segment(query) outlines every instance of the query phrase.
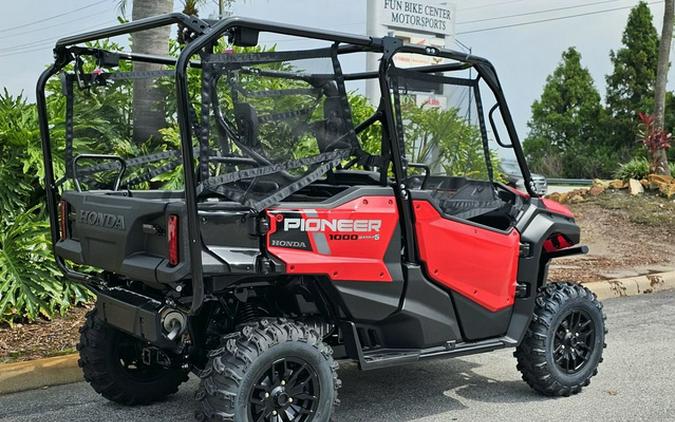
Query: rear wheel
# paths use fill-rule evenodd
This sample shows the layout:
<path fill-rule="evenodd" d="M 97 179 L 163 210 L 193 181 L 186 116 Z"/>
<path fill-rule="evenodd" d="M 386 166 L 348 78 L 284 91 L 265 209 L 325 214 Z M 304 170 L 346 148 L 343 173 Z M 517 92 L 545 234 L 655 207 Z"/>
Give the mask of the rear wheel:
<path fill-rule="evenodd" d="M 243 326 L 240 330 L 224 337 L 222 347 L 210 353 L 209 361 L 202 375 L 202 381 L 196 397 L 202 406 L 196 417 L 201 420 L 238 421 L 304 422 L 329 420 L 337 403 L 337 390 L 340 384 L 336 371 L 338 366 L 332 357 L 332 350 L 321 339 L 315 331 L 302 324 L 283 320 L 262 320 Z"/>
<path fill-rule="evenodd" d="M 544 286 L 539 292 L 536 302 L 535 312 L 525 337 L 514 354 L 518 361 L 518 368 L 521 372 L 525 381 L 535 390 L 548 396 L 567 396 L 580 392 L 583 387 L 588 385 L 592 376 L 597 375 L 597 368 L 602 359 L 606 331 L 605 324 L 605 316 L 602 310 L 602 305 L 591 291 L 581 285 L 569 283 L 555 283 Z"/>
<path fill-rule="evenodd" d="M 80 341 L 78 348 L 80 354 L 79 365 L 83 371 L 85 380 L 92 386 L 95 391 L 111 401 L 126 405 L 148 404 L 162 399 L 178 391 L 178 386 L 189 378 L 187 371 L 177 368 L 166 368 L 152 362 L 148 364 L 143 362 L 143 342 L 112 327 L 96 317 L 96 309 L 87 314 L 85 325 L 80 330 Z"/>

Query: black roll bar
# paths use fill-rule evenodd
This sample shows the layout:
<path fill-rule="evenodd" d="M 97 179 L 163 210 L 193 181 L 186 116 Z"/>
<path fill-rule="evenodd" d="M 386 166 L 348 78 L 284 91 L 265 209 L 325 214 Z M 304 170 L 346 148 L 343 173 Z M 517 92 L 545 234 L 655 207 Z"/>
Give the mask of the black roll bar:
<path fill-rule="evenodd" d="M 291 25 L 281 25 L 259 20 L 233 17 L 216 22 L 208 32 L 192 41 L 181 53 L 176 63 L 176 84 L 179 128 L 181 139 L 181 148 L 183 156 L 183 166 L 185 186 L 185 195 L 188 229 L 190 241 L 189 250 L 193 293 L 191 313 L 194 314 L 198 312 L 204 300 L 204 287 L 201 255 L 202 251 L 201 234 L 199 228 L 197 198 L 195 181 L 194 158 L 191 145 L 192 135 L 192 128 L 189 122 L 189 101 L 187 77 L 187 68 L 192 57 L 202 50 L 215 42 L 232 28 L 238 27 L 293 36 L 298 36 L 371 48 L 382 44 L 380 40 L 364 36 L 358 36 L 336 32 L 328 32 Z"/>
<path fill-rule="evenodd" d="M 196 34 L 201 35 L 208 29 L 209 25 L 195 17 L 190 17 L 181 13 L 171 13 L 157 16 L 64 38 L 58 40 L 54 49 L 54 63 L 40 74 L 36 87 L 36 101 L 45 173 L 44 178 L 52 248 L 57 266 L 61 269 L 66 277 L 96 290 L 100 289 L 104 282 L 99 277 L 74 270 L 68 267 L 63 259 L 55 253 L 54 248 L 59 239 L 57 201 L 57 187 L 54 175 L 51 140 L 49 128 L 47 105 L 45 92 L 48 80 L 64 68 L 74 59 L 74 55 L 82 53 L 96 55 L 100 50 L 77 46 L 82 43 L 141 31 L 163 26 L 180 23 Z M 176 59 L 134 53 L 114 53 L 122 59 L 173 65 Z"/>
<path fill-rule="evenodd" d="M 529 193 L 536 198 L 534 187 L 501 85 L 491 63 L 486 59 L 457 51 L 425 46 L 404 45 L 392 37 L 378 38 L 275 23 L 254 19 L 233 17 L 217 21 L 206 21 L 177 12 L 144 19 L 60 39 L 54 48 L 55 63 L 41 74 L 36 88 L 37 94 L 38 119 L 41 132 L 47 202 L 53 248 L 58 240 L 57 189 L 55 185 L 45 93 L 46 82 L 61 70 L 79 53 L 90 54 L 103 51 L 75 46 L 82 43 L 141 31 L 172 24 L 180 24 L 190 29 L 196 36 L 175 59 L 134 53 L 113 53 L 121 59 L 175 65 L 175 77 L 178 119 L 181 141 L 188 231 L 190 239 L 189 252 L 193 293 L 191 309 L 192 315 L 198 312 L 205 298 L 202 268 L 202 244 L 198 218 L 198 211 L 190 119 L 187 73 L 187 67 L 200 67 L 199 62 L 191 62 L 192 57 L 215 42 L 234 27 L 327 41 L 339 44 L 338 55 L 364 51 L 384 54 L 379 72 L 366 72 L 346 75 L 344 80 L 378 78 L 381 91 L 388 100 L 383 102 L 385 114 L 393 115 L 386 72 L 395 53 L 414 53 L 437 56 L 454 60 L 459 63 L 423 67 L 415 70 L 425 73 L 438 71 L 461 70 L 474 66 L 493 92 L 499 105 L 509 135 Z M 392 159 L 398 179 L 404 174 L 406 163 L 400 152 L 400 143 L 396 122 L 387 120 L 387 129 L 392 140 Z M 68 277 L 96 288 L 101 281 L 98 277 L 74 271 L 66 266 L 62 258 L 55 254 L 57 264 Z M 404 227 L 407 259 L 411 262 L 416 262 L 416 247 L 410 217 Z M 401 202 L 409 205 L 406 189 L 401 180 L 397 180 L 399 207 L 405 214 L 412 211 Z"/>
<path fill-rule="evenodd" d="M 171 13 L 142 19 L 114 26 L 62 38 L 56 42 L 55 50 L 62 50 L 69 46 L 91 41 L 122 35 L 129 34 L 172 24 L 183 24 L 197 34 L 201 34 L 208 29 L 209 25 L 198 18 L 188 16 L 182 13 Z"/>

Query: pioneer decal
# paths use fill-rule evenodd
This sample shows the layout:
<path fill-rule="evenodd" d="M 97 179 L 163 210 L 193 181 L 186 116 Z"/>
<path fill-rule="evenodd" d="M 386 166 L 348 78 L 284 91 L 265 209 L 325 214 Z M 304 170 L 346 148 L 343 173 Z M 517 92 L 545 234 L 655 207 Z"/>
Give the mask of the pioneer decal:
<path fill-rule="evenodd" d="M 269 226 L 266 242 L 269 254 L 285 263 L 285 272 L 297 274 L 326 274 L 331 280 L 350 281 L 389 282 L 394 280 L 384 259 L 401 250 L 400 234 L 397 228 L 399 220 L 394 196 L 366 196 L 353 199 L 332 208 L 316 208 L 309 206 L 297 209 L 276 209 L 267 211 Z"/>
<path fill-rule="evenodd" d="M 78 214 L 77 223 L 84 224 L 118 230 L 125 230 L 125 224 L 124 217 L 120 215 L 111 214 L 87 210 L 79 210 Z"/>
<path fill-rule="evenodd" d="M 305 232 L 319 232 L 328 231 L 345 233 L 360 232 L 365 233 L 374 232 L 379 232 L 382 226 L 382 220 L 352 219 L 344 219 L 298 218 L 291 217 L 283 219 L 283 230 L 288 231 L 297 230 Z"/>

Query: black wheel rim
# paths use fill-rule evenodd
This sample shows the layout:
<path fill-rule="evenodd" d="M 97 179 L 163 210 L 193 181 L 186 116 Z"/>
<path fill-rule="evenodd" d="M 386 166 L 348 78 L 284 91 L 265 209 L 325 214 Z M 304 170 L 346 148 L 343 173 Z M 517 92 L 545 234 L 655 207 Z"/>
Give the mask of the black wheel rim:
<path fill-rule="evenodd" d="M 249 397 L 250 413 L 251 421 L 258 422 L 304 422 L 312 420 L 317 408 L 319 400 L 319 383 L 318 376 L 314 368 L 303 359 L 289 357 L 277 360 L 263 372 L 254 385 Z"/>
<path fill-rule="evenodd" d="M 579 372 L 590 359 L 594 349 L 595 337 L 595 330 L 593 322 L 590 316 L 585 312 L 581 310 L 571 310 L 561 321 L 556 330 L 553 345 L 553 355 L 554 361 L 559 369 L 568 374 L 573 374 Z"/>

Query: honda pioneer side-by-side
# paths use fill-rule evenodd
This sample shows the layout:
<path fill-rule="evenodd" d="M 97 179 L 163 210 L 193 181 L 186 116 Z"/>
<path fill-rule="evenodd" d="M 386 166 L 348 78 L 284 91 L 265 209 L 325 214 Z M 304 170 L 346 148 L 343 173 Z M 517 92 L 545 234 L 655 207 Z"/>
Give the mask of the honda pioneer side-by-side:
<path fill-rule="evenodd" d="M 326 421 L 332 418 L 340 384 L 337 360 L 353 360 L 364 371 L 435 358 L 467 355 L 512 347 L 524 380 L 542 395 L 563 396 L 579 393 L 597 371 L 605 345 L 604 313 L 594 294 L 577 283 L 547 283 L 547 268 L 552 258 L 587 253 L 571 211 L 537 195 L 494 67 L 483 58 L 429 45 L 412 44 L 392 36 L 380 38 L 345 34 L 242 18 L 207 21 L 177 13 L 141 20 L 58 40 L 54 49 L 55 61 L 38 79 L 37 94 L 52 242 L 57 263 L 69 279 L 87 286 L 98 298 L 82 329 L 78 348 L 85 379 L 105 398 L 127 405 L 151 403 L 174 393 L 191 372 L 199 376 L 196 415 L 199 420 L 272 421 Z M 179 28 L 167 57 L 130 52 L 107 40 L 167 26 Z M 522 173 L 525 192 L 508 187 L 497 169 L 504 154 L 512 154 Z"/>

